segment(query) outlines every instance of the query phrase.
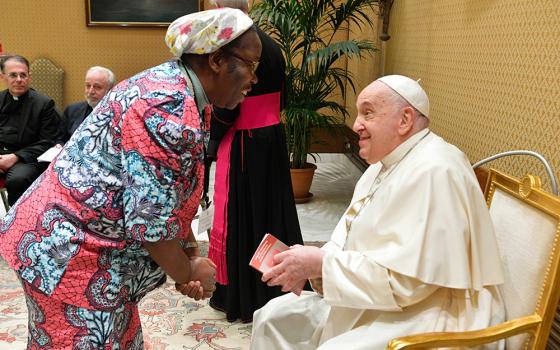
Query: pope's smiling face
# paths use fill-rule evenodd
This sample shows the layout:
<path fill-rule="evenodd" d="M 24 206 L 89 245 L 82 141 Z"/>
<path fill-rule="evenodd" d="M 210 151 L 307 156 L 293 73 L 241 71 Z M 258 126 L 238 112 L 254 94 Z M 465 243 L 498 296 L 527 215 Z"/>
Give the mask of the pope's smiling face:
<path fill-rule="evenodd" d="M 395 99 L 391 90 L 383 82 L 375 81 L 364 89 L 359 95 L 356 103 L 358 114 L 352 129 L 359 135 L 360 156 L 370 164 L 380 161 L 401 143 L 399 128 L 401 120 L 400 116 L 404 113 L 401 104 L 395 103 Z"/>

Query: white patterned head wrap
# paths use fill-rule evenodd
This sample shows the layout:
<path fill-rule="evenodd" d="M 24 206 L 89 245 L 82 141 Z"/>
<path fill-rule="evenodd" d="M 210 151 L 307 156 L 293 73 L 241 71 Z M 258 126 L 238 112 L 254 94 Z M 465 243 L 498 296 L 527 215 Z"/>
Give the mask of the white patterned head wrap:
<path fill-rule="evenodd" d="M 229 8 L 216 9 L 192 13 L 181 17 L 175 20 L 169 27 L 165 37 L 165 41 L 171 52 L 175 57 L 179 57 L 183 54 L 205 54 L 214 52 L 223 46 L 229 43 L 238 37 L 246 31 L 252 26 L 253 22 L 250 18 L 240 10 Z"/>

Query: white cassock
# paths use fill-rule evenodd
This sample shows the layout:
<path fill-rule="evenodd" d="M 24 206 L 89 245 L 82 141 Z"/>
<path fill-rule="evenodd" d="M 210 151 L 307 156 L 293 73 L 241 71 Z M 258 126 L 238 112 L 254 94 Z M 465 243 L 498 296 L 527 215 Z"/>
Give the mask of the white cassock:
<path fill-rule="evenodd" d="M 323 296 L 308 291 L 298 297 L 291 293 L 274 299 L 254 314 L 251 350 L 282 349 L 333 349 L 338 350 L 385 349 L 388 342 L 395 337 L 426 332 L 475 330 L 502 322 L 505 318 L 504 306 L 498 287 L 504 280 L 492 223 L 485 201 L 469 161 L 461 151 L 426 129 L 411 137 L 378 163 L 371 165 L 357 183 L 351 204 L 322 249 L 327 251 L 323 259 L 322 274 Z M 485 349 L 503 349 L 503 343 L 489 345 Z"/>

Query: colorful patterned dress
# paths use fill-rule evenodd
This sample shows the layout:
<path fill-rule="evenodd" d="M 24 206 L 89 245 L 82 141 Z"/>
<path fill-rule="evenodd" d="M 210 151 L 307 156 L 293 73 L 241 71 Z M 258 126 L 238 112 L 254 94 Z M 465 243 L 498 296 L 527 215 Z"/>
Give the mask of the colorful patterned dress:
<path fill-rule="evenodd" d="M 165 282 L 165 274 L 151 258 L 142 243 L 186 237 L 200 200 L 204 174 L 204 148 L 209 132 L 208 107 L 200 114 L 193 95 L 187 86 L 186 74 L 178 61 L 170 61 L 140 73 L 114 87 L 90 114 L 45 173 L 33 184 L 0 223 L 0 253 L 22 280 L 27 297 L 30 320 L 29 348 L 130 349 L 142 348 L 142 336 L 136 304 L 144 295 Z"/>

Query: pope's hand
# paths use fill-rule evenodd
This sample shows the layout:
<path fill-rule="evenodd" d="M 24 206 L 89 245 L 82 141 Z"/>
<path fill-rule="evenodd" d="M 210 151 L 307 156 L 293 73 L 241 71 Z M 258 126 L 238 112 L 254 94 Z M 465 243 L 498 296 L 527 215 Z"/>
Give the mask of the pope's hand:
<path fill-rule="evenodd" d="M 311 278 L 321 277 L 322 271 L 322 260 L 324 255 L 324 251 L 317 247 L 297 245 L 293 245 L 290 249 L 275 255 L 273 259 L 274 265 L 271 269 L 264 273 L 261 280 L 271 286 L 282 285 L 282 291 L 286 292 L 291 291 L 299 295 L 306 281 Z"/>

